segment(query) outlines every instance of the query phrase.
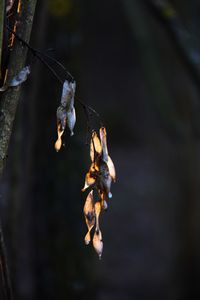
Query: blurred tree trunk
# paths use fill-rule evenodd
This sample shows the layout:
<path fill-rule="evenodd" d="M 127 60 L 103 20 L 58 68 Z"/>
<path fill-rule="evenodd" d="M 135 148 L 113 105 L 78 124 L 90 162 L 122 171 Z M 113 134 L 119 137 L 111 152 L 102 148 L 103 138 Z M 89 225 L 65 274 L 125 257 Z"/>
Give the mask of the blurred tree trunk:
<path fill-rule="evenodd" d="M 34 61 L 34 65 L 32 67 L 31 82 L 24 88 L 23 99 L 26 101 L 23 101 L 20 107 L 17 128 L 15 138 L 15 148 L 18 149 L 18 154 L 13 163 L 14 167 L 11 171 L 17 180 L 16 191 L 10 197 L 10 208 L 8 213 L 13 215 L 11 217 L 13 221 L 11 226 L 13 251 L 13 255 L 15 267 L 15 291 L 17 298 L 29 300 L 39 297 L 37 294 L 37 279 L 36 270 L 37 260 L 35 251 L 36 247 L 35 240 L 35 227 L 37 217 L 35 211 L 35 194 L 33 191 L 33 186 L 37 175 L 34 171 L 34 160 L 33 156 L 35 144 L 37 143 L 36 131 L 38 119 L 37 112 L 40 108 L 40 97 L 39 93 L 41 65 Z M 33 32 L 31 42 L 36 49 L 42 49 L 44 44 L 47 20 L 46 0 L 41 3 L 38 3 L 38 8 L 35 17 L 36 23 Z M 21 251 L 17 248 L 20 244 Z M 38 32 L 37 28 L 41 28 Z"/>
<path fill-rule="evenodd" d="M 3 39 L 3 30 L 4 18 L 5 6 L 4 8 L 5 2 L 6 1 L 1 1 L 0 4 L 0 80 L 2 79 L 1 66 L 2 55 Z"/>
<path fill-rule="evenodd" d="M 199 187 L 200 174 L 198 168 L 198 159 L 197 144 L 195 138 L 195 133 L 199 131 L 199 124 L 193 122 L 196 116 L 196 112 L 194 107 L 193 98 L 191 94 L 192 88 L 188 88 L 190 82 L 189 73 L 194 83 L 199 83 L 200 78 L 199 67 L 192 54 L 196 53 L 192 47 L 192 42 L 188 42 L 191 38 L 181 25 L 173 8 L 169 5 L 168 1 L 149 1 L 159 10 L 157 11 L 164 19 L 164 25 L 169 27 L 173 40 L 173 52 L 179 46 L 179 52 L 185 55 L 180 55 L 182 64 L 186 70 L 185 75 L 180 73 L 181 79 L 175 81 L 177 85 L 185 83 L 183 90 L 188 96 L 186 100 L 182 97 L 178 104 L 179 112 L 175 114 L 175 97 L 169 94 L 170 87 L 162 75 L 164 74 L 164 68 L 162 68 L 162 63 L 158 61 L 159 57 L 156 47 L 156 41 L 153 37 L 153 33 L 150 19 L 145 11 L 143 4 L 138 0 L 133 1 L 129 0 L 124 0 L 123 3 L 132 29 L 137 39 L 139 49 L 140 49 L 142 65 L 149 89 L 153 96 L 152 99 L 156 105 L 161 118 L 161 122 L 168 124 L 167 129 L 172 129 L 170 132 L 170 138 L 175 135 L 173 150 L 178 159 L 174 162 L 173 171 L 176 175 L 175 179 L 182 189 L 182 197 L 179 209 L 177 213 L 177 228 L 179 239 L 179 256 L 174 271 L 174 281 L 179 290 L 179 296 L 183 299 L 189 299 L 199 296 L 198 273 L 198 237 L 199 231 L 197 226 L 198 222 L 197 212 L 200 192 Z M 178 64 L 175 59 L 172 64 Z"/>
<path fill-rule="evenodd" d="M 156 45 L 156 41 L 152 27 L 152 23 L 142 4 L 140 1 L 134 0 L 135 1 L 127 0 L 122 1 L 126 15 L 133 33 L 137 40 L 138 49 L 140 53 L 140 58 L 141 66 L 143 70 L 146 81 L 147 87 L 150 93 L 151 100 L 160 119 L 160 123 L 168 134 L 173 135 L 177 135 L 180 137 L 184 136 L 183 125 L 184 124 L 180 124 L 175 111 L 174 106 L 168 85 L 164 77 L 162 68 L 160 62 L 158 52 Z"/>
<path fill-rule="evenodd" d="M 19 86 L 8 90 L 2 94 L 0 104 L 0 177 L 2 175 L 4 168 L 10 139 L 13 127 L 13 123 L 15 118 L 16 111 L 20 96 L 21 90 L 21 86 Z M 36 0 L 31 1 L 21 1 L 21 5 L 20 10 L 16 18 L 17 24 L 17 33 L 21 38 L 27 42 L 29 42 L 33 21 L 36 3 Z M 3 235 L 2 228 L 0 228 L 0 258 L 1 262 L 0 291 L 0 299 L 4 300 L 12 299 L 11 287 L 8 269 L 6 261 L 6 253 L 3 239 Z M 23 46 L 15 39 L 12 52 L 11 52 L 8 65 L 8 81 L 20 71 L 24 66 L 26 61 L 27 49 Z"/>

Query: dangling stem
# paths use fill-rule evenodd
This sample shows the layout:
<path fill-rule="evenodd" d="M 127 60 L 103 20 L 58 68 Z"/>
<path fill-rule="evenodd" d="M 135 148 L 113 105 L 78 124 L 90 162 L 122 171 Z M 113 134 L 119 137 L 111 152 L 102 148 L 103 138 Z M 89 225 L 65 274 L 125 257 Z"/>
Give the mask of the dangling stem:
<path fill-rule="evenodd" d="M 44 58 L 46 58 L 52 61 L 62 68 L 65 72 L 67 74 L 68 78 L 70 81 L 74 81 L 74 77 L 70 74 L 62 64 L 54 58 L 44 53 L 43 52 L 32 47 L 25 41 L 15 32 L 7 25 L 6 27 L 23 45 L 27 47 L 30 52 L 47 68 L 59 82 L 62 86 L 64 82 L 61 78 L 56 72 L 49 64 Z M 96 117 L 100 118 L 99 112 L 98 114 L 95 109 L 94 109 L 90 106 L 86 105 L 84 102 L 79 99 L 75 97 L 76 101 L 83 107 L 87 120 L 88 127 L 92 132 L 91 125 L 90 112 L 97 116 Z M 103 126 L 103 123 L 100 119 L 100 125 Z"/>
<path fill-rule="evenodd" d="M 26 42 L 15 32 L 7 25 L 8 26 L 6 26 L 9 31 L 25 46 L 26 46 L 31 53 L 37 58 L 38 58 L 38 59 L 54 76 L 62 85 L 63 83 L 63 81 L 54 70 L 38 53 L 39 53 L 38 50 L 37 50 L 32 47 Z"/>
<path fill-rule="evenodd" d="M 36 50 L 39 54 L 55 63 L 63 69 L 68 77 L 69 77 L 69 80 L 73 82 L 74 80 L 74 78 L 71 74 L 64 66 L 64 65 L 54 58 L 43 52 L 39 50 Z"/>

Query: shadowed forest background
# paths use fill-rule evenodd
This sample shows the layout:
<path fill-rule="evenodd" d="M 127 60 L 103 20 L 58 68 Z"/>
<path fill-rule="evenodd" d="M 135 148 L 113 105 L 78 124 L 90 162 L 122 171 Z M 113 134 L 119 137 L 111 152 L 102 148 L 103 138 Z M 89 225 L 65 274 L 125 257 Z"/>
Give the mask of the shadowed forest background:
<path fill-rule="evenodd" d="M 58 154 L 53 147 L 56 137 L 56 111 L 61 95 L 61 86 L 42 64 L 29 53 L 27 61 L 31 64 L 31 75 L 24 84 L 10 143 L 8 157 L 0 187 L 0 199 L 1 215 L 11 277 L 15 299 L 25 300 L 42 299 L 55 300 L 59 299 L 136 300 L 183 300 L 198 299 L 200 295 L 200 94 L 200 78 L 188 62 L 187 52 L 182 49 L 193 41 L 195 49 L 200 49 L 200 4 L 198 0 L 171 0 L 179 21 L 187 32 L 185 45 L 177 44 L 176 38 L 156 10 L 139 0 L 104 0 L 100 1 L 84 0 L 44 0 L 37 3 L 30 44 L 61 61 L 75 78 L 77 83 L 77 96 L 99 112 L 106 124 L 109 148 L 117 170 L 117 182 L 112 187 L 113 197 L 110 202 L 108 211 L 100 217 L 104 240 L 104 249 L 101 262 L 92 247 L 84 245 L 84 236 L 87 232 L 82 211 L 85 197 L 81 190 L 89 163 L 89 148 L 85 145 L 86 129 L 86 120 L 81 106 L 76 102 L 77 120 L 74 137 L 65 136 L 65 145 Z M 200 64 L 200 52 L 196 51 L 190 59 L 198 68 Z"/>

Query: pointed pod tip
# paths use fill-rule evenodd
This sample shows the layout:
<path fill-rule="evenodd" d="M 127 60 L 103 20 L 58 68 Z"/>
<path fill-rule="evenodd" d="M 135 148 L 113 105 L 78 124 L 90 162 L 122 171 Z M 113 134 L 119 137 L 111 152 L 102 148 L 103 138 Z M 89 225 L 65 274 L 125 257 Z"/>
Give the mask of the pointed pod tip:
<path fill-rule="evenodd" d="M 57 153 L 61 148 L 62 144 L 62 142 L 61 138 L 58 138 L 54 145 L 54 147 Z"/>
<path fill-rule="evenodd" d="M 91 241 L 90 232 L 89 230 L 85 236 L 84 241 L 85 241 L 85 245 L 89 245 L 90 241 Z"/>
<path fill-rule="evenodd" d="M 103 210 L 107 210 L 108 209 L 108 205 L 106 201 L 104 200 L 102 204 L 102 206 Z"/>
<path fill-rule="evenodd" d="M 57 153 L 59 152 L 60 148 L 59 149 L 55 143 L 55 146 L 54 147 Z"/>
<path fill-rule="evenodd" d="M 112 193 L 110 191 L 108 194 L 108 198 L 111 199 L 112 197 Z"/>
<path fill-rule="evenodd" d="M 74 134 L 74 132 L 71 132 L 70 136 L 73 136 Z"/>

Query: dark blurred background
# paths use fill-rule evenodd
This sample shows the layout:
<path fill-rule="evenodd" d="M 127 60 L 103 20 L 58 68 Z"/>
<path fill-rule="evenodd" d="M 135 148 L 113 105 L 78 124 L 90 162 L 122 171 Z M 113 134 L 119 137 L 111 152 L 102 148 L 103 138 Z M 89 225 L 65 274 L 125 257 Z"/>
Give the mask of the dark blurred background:
<path fill-rule="evenodd" d="M 102 215 L 101 223 L 104 239 L 104 250 L 101 262 L 92 247 L 84 245 L 84 236 L 87 232 L 82 212 L 85 196 L 81 191 L 89 164 L 89 148 L 85 145 L 86 121 L 82 108 L 76 102 L 77 120 L 74 137 L 65 136 L 65 147 L 57 154 L 53 148 L 56 137 L 56 111 L 61 95 L 61 86 L 42 64 L 29 55 L 28 59 L 33 71 L 24 86 L 10 144 L 7 165 L 0 187 L 1 213 L 15 299 L 26 300 L 41 299 L 56 300 L 60 299 L 135 300 L 158 299 L 175 300 L 198 299 L 200 295 L 200 214 L 200 103 L 198 82 L 174 36 L 152 8 L 144 3 L 149 1 L 132 0 L 44 0 L 38 2 L 32 33 L 31 45 L 47 53 L 63 63 L 77 81 L 77 97 L 95 108 L 101 115 L 106 123 L 110 153 L 117 169 L 117 183 L 112 186 L 113 197 L 107 212 Z M 187 31 L 188 47 L 192 39 L 196 48 L 200 47 L 200 4 L 198 0 L 172 0 L 179 22 Z M 200 58 L 196 55 L 197 65 Z"/>

